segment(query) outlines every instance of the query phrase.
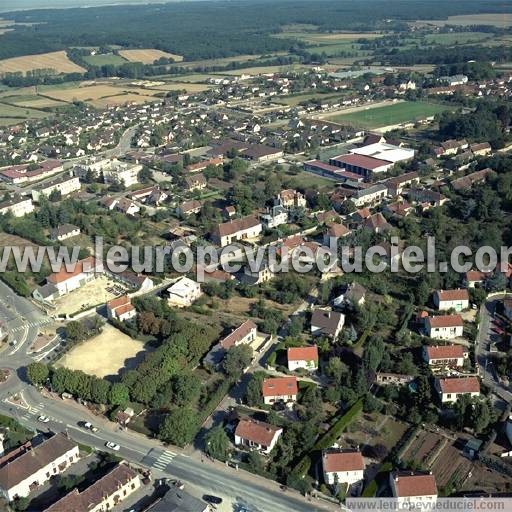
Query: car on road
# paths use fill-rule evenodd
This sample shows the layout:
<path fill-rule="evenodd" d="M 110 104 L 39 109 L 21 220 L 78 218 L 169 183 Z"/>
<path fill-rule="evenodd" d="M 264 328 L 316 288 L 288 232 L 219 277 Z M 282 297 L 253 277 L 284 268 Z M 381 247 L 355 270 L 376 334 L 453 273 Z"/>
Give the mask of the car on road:
<path fill-rule="evenodd" d="M 97 432 L 98 430 L 98 428 L 93 425 L 89 422 L 85 422 L 83 425 L 84 428 L 89 430 L 93 432 Z"/>
<path fill-rule="evenodd" d="M 47 423 L 49 422 L 49 418 L 48 417 L 44 415 L 40 415 L 38 418 L 38 421 L 43 423 Z"/>
<path fill-rule="evenodd" d="M 117 444 L 113 442 L 109 441 L 108 440 L 105 444 L 106 447 L 114 451 L 118 451 L 120 450 L 120 446 Z"/>
<path fill-rule="evenodd" d="M 201 498 L 208 503 L 217 505 L 222 503 L 222 498 L 212 495 L 205 494 L 205 495 Z"/>

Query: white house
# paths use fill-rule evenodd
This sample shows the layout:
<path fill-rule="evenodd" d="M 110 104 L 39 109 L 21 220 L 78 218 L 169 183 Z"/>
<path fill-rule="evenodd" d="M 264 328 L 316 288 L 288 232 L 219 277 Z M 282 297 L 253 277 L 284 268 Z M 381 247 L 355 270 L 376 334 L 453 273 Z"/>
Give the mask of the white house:
<path fill-rule="evenodd" d="M 125 321 L 135 317 L 137 313 L 135 307 L 131 303 L 130 297 L 128 295 L 124 295 L 113 299 L 107 302 L 106 306 L 107 310 L 107 315 L 109 319 L 116 319 L 120 321 Z"/>
<path fill-rule="evenodd" d="M 437 497 L 437 488 L 434 475 L 430 474 L 421 474 L 410 472 L 392 472 L 390 475 L 390 485 L 393 497 L 396 498 L 399 508 L 403 507 L 405 508 L 409 502 L 413 507 L 415 503 L 419 508 L 423 503 L 425 508 L 428 504 L 435 504 Z"/>
<path fill-rule="evenodd" d="M 256 449 L 268 455 L 272 450 L 277 442 L 283 431 L 282 428 L 264 422 L 251 419 L 241 419 L 238 424 L 234 433 L 235 445 L 248 447 L 252 449 Z"/>
<path fill-rule="evenodd" d="M 316 345 L 308 347 L 291 347 L 287 349 L 288 370 L 293 371 L 299 369 L 303 369 L 311 371 L 314 371 L 318 369 L 318 347 Z"/>
<path fill-rule="evenodd" d="M 268 229 L 273 229 L 283 224 L 287 224 L 289 216 L 288 211 L 284 207 L 280 206 L 275 206 L 270 209 L 268 213 L 262 215 L 260 219 L 263 225 Z"/>
<path fill-rule="evenodd" d="M 277 377 L 275 378 L 268 378 L 263 380 L 262 385 L 262 393 L 265 405 L 269 405 L 279 401 L 290 402 L 296 402 L 298 391 L 297 377 Z"/>
<path fill-rule="evenodd" d="M 127 188 L 140 182 L 139 181 L 138 176 L 143 167 L 141 164 L 133 164 L 125 163 L 114 160 L 107 168 L 102 170 L 105 182 L 108 183 L 121 183 Z"/>
<path fill-rule="evenodd" d="M 36 202 L 40 201 L 41 196 L 49 197 L 54 192 L 59 192 L 63 197 L 81 189 L 80 181 L 78 177 L 69 174 L 65 174 L 43 184 L 36 186 L 32 189 L 32 199 Z"/>
<path fill-rule="evenodd" d="M 187 307 L 192 305 L 194 301 L 198 299 L 202 294 L 201 288 L 200 284 L 186 277 L 184 277 L 172 285 L 166 290 L 169 296 L 168 301 L 170 305 L 181 307 Z"/>
<path fill-rule="evenodd" d="M 472 397 L 478 397 L 480 394 L 480 386 L 478 378 L 472 376 L 470 377 L 464 377 L 442 378 L 435 380 L 435 387 L 438 393 L 441 403 L 447 403 L 456 402 L 461 395 L 469 395 Z"/>
<path fill-rule="evenodd" d="M 236 346 L 242 344 L 250 344 L 256 340 L 257 332 L 257 325 L 249 319 L 242 324 L 225 337 L 219 342 L 224 350 L 229 350 L 232 346 Z"/>
<path fill-rule="evenodd" d="M 225 223 L 219 224 L 213 234 L 213 239 L 223 247 L 240 240 L 248 240 L 257 238 L 262 233 L 262 225 L 256 217 L 252 216 L 246 216 L 246 217 L 235 219 Z"/>
<path fill-rule="evenodd" d="M 79 449 L 77 444 L 63 434 L 59 433 L 49 438 L 18 456 L 0 468 L 0 493 L 6 500 L 11 501 L 18 497 L 27 497 L 33 491 L 43 485 L 53 477 L 64 472 L 70 466 L 79 460 Z"/>
<path fill-rule="evenodd" d="M 76 262 L 72 270 L 68 271 L 65 265 L 63 265 L 60 271 L 49 275 L 46 279 L 47 283 L 54 286 L 57 290 L 60 296 L 69 293 L 74 290 L 79 288 L 96 277 L 97 273 L 103 272 L 102 265 L 96 261 L 94 257 L 88 257 L 83 260 Z"/>
<path fill-rule="evenodd" d="M 469 308 L 469 294 L 467 289 L 455 289 L 453 290 L 440 290 L 435 292 L 433 298 L 434 303 L 437 309 L 441 311 L 453 310 L 457 311 L 461 311 Z"/>
<path fill-rule="evenodd" d="M 468 352 L 460 345 L 447 345 L 443 346 L 425 346 L 423 349 L 423 357 L 429 366 L 447 367 L 445 366 L 454 367 L 461 367 L 464 365 L 464 361 L 468 358 Z"/>
<path fill-rule="evenodd" d="M 343 450 L 331 449 L 323 452 L 322 459 L 323 476 L 325 483 L 329 485 L 342 484 L 354 485 L 362 482 L 364 478 L 364 472 L 365 464 L 361 453 L 356 450 Z"/>
<path fill-rule="evenodd" d="M 343 328 L 345 317 L 342 313 L 325 309 L 315 309 L 312 314 L 311 321 L 311 334 L 317 336 L 326 336 L 335 340 Z"/>
<path fill-rule="evenodd" d="M 81 233 L 80 227 L 70 224 L 63 224 L 57 228 L 53 229 L 50 234 L 50 239 L 53 240 L 62 241 L 72 237 L 77 236 Z"/>
<path fill-rule="evenodd" d="M 34 211 L 35 209 L 31 198 L 15 198 L 9 199 L 1 203 L 0 204 L 0 214 L 5 214 L 9 213 L 16 217 L 21 217 L 26 215 Z"/>
<path fill-rule="evenodd" d="M 425 328 L 427 336 L 437 339 L 451 339 L 463 336 L 463 321 L 461 315 L 455 314 L 457 315 L 445 315 L 441 316 L 427 317 L 425 321 Z"/>
<path fill-rule="evenodd" d="M 275 206 L 279 205 L 289 209 L 292 208 L 305 208 L 307 203 L 305 196 L 301 193 L 293 189 L 285 189 L 280 192 L 274 202 Z"/>
<path fill-rule="evenodd" d="M 132 469 L 125 464 L 119 464 L 82 491 L 75 488 L 49 507 L 44 510 L 44 512 L 79 512 L 83 511 L 94 512 L 101 512 L 114 509 L 124 500 L 129 496 L 139 490 L 141 486 L 141 480 L 138 472 Z"/>

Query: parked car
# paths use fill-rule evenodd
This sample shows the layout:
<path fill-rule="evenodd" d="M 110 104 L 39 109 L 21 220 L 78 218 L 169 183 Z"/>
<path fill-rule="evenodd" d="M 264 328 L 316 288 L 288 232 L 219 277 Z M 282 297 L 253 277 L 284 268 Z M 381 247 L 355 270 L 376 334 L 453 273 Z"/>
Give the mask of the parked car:
<path fill-rule="evenodd" d="M 120 446 L 117 444 L 113 442 L 109 441 L 108 440 L 105 444 L 106 447 L 114 451 L 118 451 L 120 450 Z"/>
<path fill-rule="evenodd" d="M 87 429 L 93 432 L 97 432 L 98 430 L 98 428 L 93 425 L 89 422 L 85 422 L 83 426 Z"/>
<path fill-rule="evenodd" d="M 47 416 L 41 415 L 38 417 L 38 421 L 43 423 L 47 423 L 49 422 L 49 418 Z"/>
<path fill-rule="evenodd" d="M 222 498 L 212 495 L 205 494 L 204 496 L 203 494 L 203 500 L 209 503 L 217 505 L 222 503 Z"/>

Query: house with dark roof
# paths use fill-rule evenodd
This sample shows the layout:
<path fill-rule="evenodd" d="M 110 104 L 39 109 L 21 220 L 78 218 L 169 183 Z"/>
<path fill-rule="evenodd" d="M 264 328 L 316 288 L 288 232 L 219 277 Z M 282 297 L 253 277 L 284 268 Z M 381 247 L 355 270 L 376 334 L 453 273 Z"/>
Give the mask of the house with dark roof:
<path fill-rule="evenodd" d="M 234 433 L 235 445 L 239 446 L 243 446 L 263 452 L 265 454 L 269 454 L 275 446 L 279 438 L 283 432 L 282 428 L 265 422 L 247 418 L 239 421 Z"/>
<path fill-rule="evenodd" d="M 27 497 L 32 492 L 43 485 L 53 477 L 66 471 L 71 465 L 79 460 L 79 450 L 78 445 L 64 434 L 58 433 L 38 444 L 34 444 L 27 450 L 0 467 L 0 493 L 8 502 L 20 497 Z"/>
<path fill-rule="evenodd" d="M 316 309 L 312 311 L 311 324 L 311 334 L 315 336 L 325 336 L 335 340 L 341 332 L 345 321 L 345 317 L 342 313 L 328 309 Z"/>
<path fill-rule="evenodd" d="M 140 488 L 141 484 L 139 473 L 130 468 L 127 464 L 122 463 L 117 465 L 102 477 L 81 492 L 75 488 L 52 505 L 44 510 L 44 512 L 96 512 L 113 509 L 129 496 L 134 493 Z"/>
<path fill-rule="evenodd" d="M 54 241 L 62 241 L 79 235 L 81 231 L 79 227 L 71 224 L 64 224 L 56 228 L 52 229 L 50 235 L 50 239 Z"/>
<path fill-rule="evenodd" d="M 167 491 L 164 496 L 160 498 L 145 510 L 145 512 L 207 512 L 211 510 L 210 506 L 205 502 L 193 496 L 184 490 L 172 485 Z"/>

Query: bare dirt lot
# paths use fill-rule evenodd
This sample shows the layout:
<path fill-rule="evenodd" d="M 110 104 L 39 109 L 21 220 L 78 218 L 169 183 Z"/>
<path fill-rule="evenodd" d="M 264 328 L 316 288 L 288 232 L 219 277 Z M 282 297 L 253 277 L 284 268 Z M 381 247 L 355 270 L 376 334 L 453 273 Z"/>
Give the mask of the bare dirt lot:
<path fill-rule="evenodd" d="M 72 62 L 67 56 L 66 51 L 59 51 L 55 52 L 47 53 L 36 55 L 31 55 L 0 60 L 0 73 L 15 72 L 24 72 L 37 69 L 52 69 L 59 73 L 85 72 L 85 69 Z"/>
<path fill-rule="evenodd" d="M 79 312 L 104 303 L 119 295 L 106 290 L 119 285 L 105 276 L 102 275 L 87 283 L 82 287 L 60 298 L 56 303 L 57 308 L 56 313 L 60 315 L 67 315 Z"/>
<path fill-rule="evenodd" d="M 153 49 L 132 49 L 128 50 L 119 50 L 119 55 L 131 62 L 141 62 L 145 64 L 152 64 L 156 60 L 162 57 L 167 58 L 172 58 L 175 62 L 179 62 L 183 61 L 183 56 L 178 55 L 159 50 Z"/>
<path fill-rule="evenodd" d="M 144 352 L 144 345 L 141 341 L 134 340 L 120 331 L 108 324 L 104 326 L 102 334 L 91 339 L 79 345 L 66 354 L 57 362 L 57 366 L 63 366 L 70 369 L 77 370 L 81 370 L 88 374 L 104 377 L 110 375 L 115 375 L 123 368 L 133 368 L 142 357 Z"/>

